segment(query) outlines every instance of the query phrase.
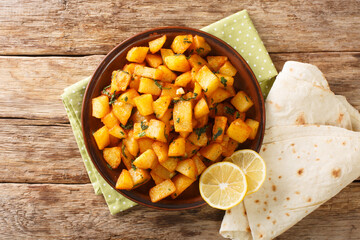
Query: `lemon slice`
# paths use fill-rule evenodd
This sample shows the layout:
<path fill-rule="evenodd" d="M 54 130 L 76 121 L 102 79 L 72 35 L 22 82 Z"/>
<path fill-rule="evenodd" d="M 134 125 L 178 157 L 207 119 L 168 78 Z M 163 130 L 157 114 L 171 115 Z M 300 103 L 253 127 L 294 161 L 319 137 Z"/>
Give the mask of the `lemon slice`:
<path fill-rule="evenodd" d="M 243 149 L 245 150 L 240 150 L 235 152 L 229 157 L 224 160 L 225 161 L 231 162 L 235 164 L 241 168 L 245 174 L 248 186 L 248 190 L 246 196 L 259 190 L 265 180 L 266 176 L 266 166 L 264 161 L 258 153 L 252 150 L 248 149 Z"/>
<path fill-rule="evenodd" d="M 202 174 L 200 178 L 200 182 L 199 187 L 202 198 L 211 206 L 215 208 L 224 210 L 229 209 L 237 205 L 242 201 L 245 196 L 247 189 L 247 184 L 245 175 L 241 169 L 236 165 L 232 163 L 228 162 L 220 162 L 212 165 L 205 170 Z"/>

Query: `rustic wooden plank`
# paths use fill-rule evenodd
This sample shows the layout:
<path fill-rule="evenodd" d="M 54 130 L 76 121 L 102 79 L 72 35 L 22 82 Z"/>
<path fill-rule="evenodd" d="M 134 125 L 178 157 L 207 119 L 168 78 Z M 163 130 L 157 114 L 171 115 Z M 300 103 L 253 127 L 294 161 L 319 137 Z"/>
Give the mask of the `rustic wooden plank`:
<path fill-rule="evenodd" d="M 99 54 L 94 56 L 80 57 L 0 57 L 0 75 L 3 79 L 0 82 L 0 117 L 18 117 L 47 119 L 50 122 L 67 122 L 67 116 L 60 98 L 64 88 L 92 74 L 96 67 L 103 57 Z M 271 54 L 277 69 L 281 70 L 284 62 L 288 60 L 295 60 L 312 63 L 318 66 L 323 72 L 327 78 L 334 92 L 346 96 L 353 105 L 360 110 L 360 81 L 358 81 L 360 77 L 360 53 L 354 52 L 346 53 L 287 53 Z"/>
<path fill-rule="evenodd" d="M 134 207 L 115 216 L 111 216 L 102 197 L 94 195 L 91 184 L 80 185 L 42 184 L 0 184 L 0 192 L 5 193 L 0 199 L 0 206 L 2 210 L 0 217 L 0 239 L 46 239 L 50 236 L 57 239 L 138 239 L 222 239 L 218 232 L 224 212 L 207 206 L 192 210 L 178 211 L 170 211 L 156 210 L 141 206 Z M 322 240 L 329 239 L 337 240 L 348 239 L 357 239 L 360 234 L 360 214 L 358 210 L 360 205 L 360 183 L 353 183 L 347 187 L 339 194 L 277 239 L 291 239 L 295 240 L 312 239 Z"/>
<path fill-rule="evenodd" d="M 0 119 L 0 144 L 1 148 L 0 155 L 1 162 L 0 166 L 0 182 L 19 182 L 42 183 L 88 183 L 89 180 L 72 132 L 71 128 L 69 124 L 61 124 L 49 125 L 47 121 L 37 120 L 15 119 Z"/>
<path fill-rule="evenodd" d="M 185 0 L 180 2 L 169 0 L 165 0 L 160 3 L 156 1 L 117 1 L 113 0 L 95 1 L 80 0 L 76 1 L 62 0 L 52 0 L 48 1 L 36 0 L 13 0 L 0 3 L 0 47 L 2 55 L 74 55 L 105 54 L 117 44 L 123 40 L 137 33 L 154 27 L 179 25 L 200 28 L 205 26 L 243 9 L 247 9 L 266 46 L 270 52 L 300 52 L 323 51 L 360 51 L 360 30 L 358 26 L 360 19 L 360 2 L 356 0 L 348 0 L 345 5 L 342 1 L 334 0 L 314 0 L 305 4 L 302 0 L 289 1 L 285 0 L 270 1 L 202 0 L 197 1 Z"/>

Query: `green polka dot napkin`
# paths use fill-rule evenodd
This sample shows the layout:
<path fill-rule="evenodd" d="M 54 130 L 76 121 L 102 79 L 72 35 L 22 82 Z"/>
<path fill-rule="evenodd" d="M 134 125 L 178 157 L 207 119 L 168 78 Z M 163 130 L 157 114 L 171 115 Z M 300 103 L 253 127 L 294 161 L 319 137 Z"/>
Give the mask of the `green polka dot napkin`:
<path fill-rule="evenodd" d="M 266 98 L 277 72 L 246 10 L 243 10 L 208 26 L 201 29 L 218 37 L 226 42 L 239 52 L 247 62 L 255 74 L 260 84 L 263 93 Z M 103 195 L 112 215 L 127 209 L 137 204 L 124 197 L 112 188 L 100 175 L 91 161 L 85 147 L 81 129 L 81 124 L 80 122 L 82 101 L 85 89 L 90 77 L 88 77 L 65 89 L 62 95 L 62 99 L 70 121 L 71 126 L 88 174 L 96 194 Z"/>

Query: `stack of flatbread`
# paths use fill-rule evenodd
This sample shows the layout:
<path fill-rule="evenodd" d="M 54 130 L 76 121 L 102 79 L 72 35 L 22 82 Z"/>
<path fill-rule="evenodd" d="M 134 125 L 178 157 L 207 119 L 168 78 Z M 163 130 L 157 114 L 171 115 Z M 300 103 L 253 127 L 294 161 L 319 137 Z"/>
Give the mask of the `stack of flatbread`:
<path fill-rule="evenodd" d="M 338 193 L 347 185 L 360 176 L 360 113 L 348 103 L 345 97 L 336 95 L 331 91 L 325 78 L 319 69 L 313 65 L 296 62 L 286 62 L 281 73 L 277 77 L 266 101 L 266 129 L 263 143 L 260 153 L 267 165 L 267 177 L 259 191 L 246 197 L 241 204 L 227 211 L 224 217 L 220 231 L 221 235 L 227 238 L 243 240 L 254 239 L 272 239 L 280 235 L 318 207 Z"/>

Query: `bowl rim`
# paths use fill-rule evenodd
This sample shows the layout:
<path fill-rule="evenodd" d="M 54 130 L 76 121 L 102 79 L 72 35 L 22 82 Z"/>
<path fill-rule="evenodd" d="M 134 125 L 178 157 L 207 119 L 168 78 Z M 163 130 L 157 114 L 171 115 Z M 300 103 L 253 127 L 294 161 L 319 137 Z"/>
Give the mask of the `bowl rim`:
<path fill-rule="evenodd" d="M 98 164 L 93 157 L 90 150 L 90 144 L 85 138 L 85 116 L 84 112 L 85 108 L 85 103 L 90 90 L 90 86 L 95 85 L 102 73 L 113 59 L 112 55 L 120 48 L 125 47 L 132 44 L 132 41 L 140 37 L 145 37 L 153 35 L 159 35 L 158 31 L 166 31 L 171 32 L 175 30 L 175 32 L 187 32 L 191 31 L 200 33 L 214 39 L 229 48 L 236 57 L 240 59 L 247 73 L 255 86 L 259 101 L 259 105 L 261 116 L 261 128 L 259 128 L 259 141 L 254 151 L 259 152 L 261 148 L 264 136 L 265 128 L 265 103 L 258 80 L 247 62 L 240 54 L 240 53 L 227 43 L 221 39 L 211 34 L 198 29 L 181 26 L 166 26 L 164 27 L 160 27 L 152 28 L 131 36 L 118 44 L 104 56 L 93 73 L 86 87 L 82 101 L 81 116 L 81 125 L 84 142 L 86 149 L 91 160 L 96 169 L 103 179 L 116 191 L 128 199 L 139 204 L 156 209 L 165 210 L 184 210 L 198 208 L 207 204 L 204 200 L 191 203 L 174 205 L 168 204 L 160 204 L 163 206 L 158 206 L 156 203 L 148 204 L 132 197 L 127 194 L 128 191 L 116 189 L 98 166 Z"/>

